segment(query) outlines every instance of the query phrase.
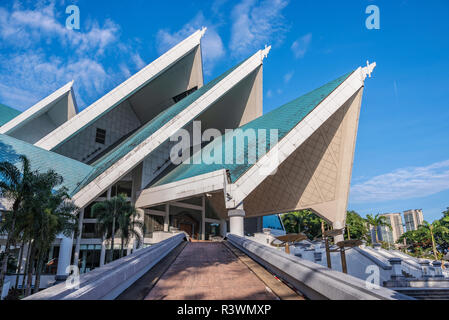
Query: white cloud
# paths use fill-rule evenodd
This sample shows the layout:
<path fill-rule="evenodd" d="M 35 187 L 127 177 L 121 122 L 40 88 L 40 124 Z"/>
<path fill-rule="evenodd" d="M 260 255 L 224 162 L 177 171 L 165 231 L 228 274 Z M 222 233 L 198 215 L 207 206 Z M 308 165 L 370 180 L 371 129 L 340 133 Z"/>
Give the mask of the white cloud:
<path fill-rule="evenodd" d="M 265 0 L 261 1 L 251 0 L 242 0 L 232 11 L 232 27 L 230 45 L 233 55 L 238 56 L 244 56 L 252 53 L 252 52 L 263 48 L 265 44 L 269 44 L 273 41 L 277 44 L 282 42 L 286 28 L 285 20 L 282 15 L 282 11 L 288 4 L 288 0 Z"/>
<path fill-rule="evenodd" d="M 293 42 L 291 48 L 294 54 L 297 59 L 302 58 L 304 57 L 308 49 L 312 39 L 312 35 L 313 34 L 309 33 L 300 38 Z"/>
<path fill-rule="evenodd" d="M 138 69 L 141 69 L 147 65 L 143 60 L 139 54 L 138 53 L 134 53 L 131 58 L 135 65 Z"/>
<path fill-rule="evenodd" d="M 273 93 L 272 90 L 268 90 L 266 96 L 267 94 L 267 98 L 272 98 L 273 97 Z"/>
<path fill-rule="evenodd" d="M 15 8 L 10 12 L 3 8 L 0 8 L 0 35 L 3 41 L 11 45 L 24 48 L 31 47 L 37 42 L 44 40 L 47 42 L 55 40 L 79 52 L 93 52 L 97 54 L 103 54 L 106 47 L 118 40 L 117 39 L 119 28 L 112 20 L 106 20 L 103 26 L 99 26 L 98 22 L 93 22 L 88 31 L 84 32 L 75 31 L 67 29 L 64 25 L 59 22 L 57 17 L 54 2 L 50 2 L 48 6 L 38 6 L 35 10 Z"/>
<path fill-rule="evenodd" d="M 195 32 L 195 31 L 204 27 L 208 28 L 206 33 L 202 40 L 202 52 L 204 63 L 204 72 L 209 75 L 212 71 L 217 61 L 226 55 L 222 40 L 217 31 L 215 26 L 205 19 L 204 15 L 200 11 L 195 18 L 186 24 L 179 30 L 175 32 L 172 32 L 168 30 L 158 30 L 157 39 L 158 52 L 161 54 L 165 52 L 184 39 Z"/>
<path fill-rule="evenodd" d="M 393 200 L 399 200 L 423 197 L 431 195 L 449 189 L 449 160 L 448 160 L 421 167 L 413 167 L 398 169 L 392 172 L 374 177 L 369 180 L 362 183 L 357 183 L 351 187 L 351 203 L 362 203 L 377 202 Z"/>
<path fill-rule="evenodd" d="M 134 44 L 120 42 L 120 27 L 111 20 L 105 20 L 101 25 L 98 21 L 82 22 L 81 30 L 70 30 L 65 27 L 65 7 L 57 7 L 55 1 L 39 1 L 31 8 L 24 8 L 21 3 L 16 2 L 9 8 L 0 6 L 0 84 L 0 102 L 22 110 L 27 108 L 71 80 L 75 80 L 76 99 L 81 108 L 92 102 L 125 77 L 131 75 L 130 69 L 136 71 L 145 64 L 136 50 Z M 116 63 L 110 67 L 105 66 L 104 58 L 106 51 L 114 56 Z"/>
<path fill-rule="evenodd" d="M 284 81 L 286 84 L 289 83 L 292 78 L 294 74 L 294 71 L 292 71 L 288 72 L 288 73 L 284 75 Z"/>

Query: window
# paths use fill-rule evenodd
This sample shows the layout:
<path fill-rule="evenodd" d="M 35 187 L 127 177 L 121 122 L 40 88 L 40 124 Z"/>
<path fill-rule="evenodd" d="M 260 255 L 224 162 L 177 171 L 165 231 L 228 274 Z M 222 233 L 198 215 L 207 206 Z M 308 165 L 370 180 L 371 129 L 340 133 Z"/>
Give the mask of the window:
<path fill-rule="evenodd" d="M 98 128 L 96 130 L 96 137 L 95 141 L 98 143 L 103 144 L 105 144 L 106 134 L 106 130 Z"/>
<path fill-rule="evenodd" d="M 199 88 L 196 86 L 192 88 L 172 98 L 176 104 L 178 102 L 189 95 L 197 90 Z"/>
<path fill-rule="evenodd" d="M 132 195 L 132 181 L 119 181 L 118 183 L 111 188 L 111 195 L 112 197 L 117 196 L 121 194 L 125 194 L 127 197 L 131 197 Z"/>

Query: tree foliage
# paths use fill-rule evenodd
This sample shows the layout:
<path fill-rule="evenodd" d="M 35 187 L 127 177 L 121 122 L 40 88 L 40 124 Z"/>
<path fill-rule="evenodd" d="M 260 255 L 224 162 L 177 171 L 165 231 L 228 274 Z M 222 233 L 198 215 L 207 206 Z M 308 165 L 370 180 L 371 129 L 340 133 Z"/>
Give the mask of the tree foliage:
<path fill-rule="evenodd" d="M 357 212 L 353 211 L 348 211 L 346 218 L 346 227 L 347 229 L 344 235 L 345 239 L 349 239 L 366 240 L 367 242 L 371 242 L 371 238 L 367 224 L 366 220 L 360 216 Z M 349 231 L 349 237 L 347 236 Z"/>
<path fill-rule="evenodd" d="M 76 229 L 77 225 L 74 213 L 77 209 L 71 201 L 66 188 L 61 186 L 64 178 L 52 170 L 46 172 L 32 171 L 29 160 L 24 156 L 19 156 L 20 164 L 16 166 L 9 162 L 0 162 L 0 195 L 12 204 L 9 211 L 4 212 L 0 225 L 0 233 L 7 234 L 7 249 L 2 260 L 2 272 L 0 278 L 0 290 L 2 289 L 3 281 L 10 256 L 9 247 L 20 245 L 22 250 L 26 242 L 30 247 L 25 266 L 27 273 L 27 282 L 26 295 L 31 294 L 32 275 L 36 273 L 35 292 L 39 289 L 40 276 L 50 247 L 58 235 L 62 233 L 69 237 Z M 21 282 L 25 283 L 25 276 Z M 16 287 L 18 282 L 16 279 Z"/>
<path fill-rule="evenodd" d="M 121 249 L 119 254 L 120 258 L 123 254 L 123 247 L 128 244 L 130 237 L 134 236 L 139 244 L 142 242 L 140 230 L 144 227 L 143 223 L 137 220 L 139 216 L 134 206 L 127 199 L 126 195 L 120 193 L 119 195 L 108 200 L 96 203 L 92 208 L 92 212 L 98 221 L 97 227 L 99 232 L 104 235 L 105 239 L 110 241 L 110 246 L 108 258 L 108 262 L 111 262 L 114 258 L 114 246 L 116 234 L 119 233 L 121 241 Z"/>
<path fill-rule="evenodd" d="M 379 214 L 377 214 L 374 216 L 370 214 L 368 214 L 366 218 L 366 220 L 367 224 L 372 226 L 374 228 L 375 234 L 375 239 L 374 239 L 377 243 L 379 242 L 378 231 L 378 227 L 383 227 L 383 226 L 387 227 L 391 230 L 392 228 L 386 217 Z"/>
<path fill-rule="evenodd" d="M 449 207 L 448 210 L 444 211 L 442 218 L 431 223 L 424 221 L 423 225 L 420 225 L 417 230 L 406 231 L 398 240 L 397 243 L 402 243 L 405 241 L 408 246 L 409 244 L 409 251 L 416 256 L 421 257 L 428 257 L 432 256 L 435 260 L 440 259 L 444 254 L 448 252 L 449 236 Z"/>
<path fill-rule="evenodd" d="M 327 228 L 327 223 L 322 219 L 315 214 L 310 210 L 301 210 L 292 212 L 282 215 L 282 220 L 287 233 L 302 233 L 306 234 L 309 239 L 313 239 L 321 235 L 321 223 L 324 222 Z"/>

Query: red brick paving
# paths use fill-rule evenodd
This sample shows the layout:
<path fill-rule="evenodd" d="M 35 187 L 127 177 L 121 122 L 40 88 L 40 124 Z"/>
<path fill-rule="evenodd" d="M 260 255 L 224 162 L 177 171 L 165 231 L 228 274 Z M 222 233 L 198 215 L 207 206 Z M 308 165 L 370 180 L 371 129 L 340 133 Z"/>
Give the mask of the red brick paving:
<path fill-rule="evenodd" d="M 268 291 L 264 283 L 245 265 L 231 252 L 222 244 L 218 242 L 212 242 L 208 243 L 200 242 L 188 243 L 188 244 L 146 297 L 145 300 L 160 300 L 164 299 L 169 300 L 275 300 L 276 296 L 272 293 Z"/>

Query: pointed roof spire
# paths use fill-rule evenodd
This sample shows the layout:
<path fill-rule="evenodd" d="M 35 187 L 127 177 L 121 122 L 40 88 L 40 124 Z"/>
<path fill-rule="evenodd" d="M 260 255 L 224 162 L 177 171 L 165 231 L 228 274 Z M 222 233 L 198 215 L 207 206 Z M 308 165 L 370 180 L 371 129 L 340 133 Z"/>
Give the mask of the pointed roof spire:
<path fill-rule="evenodd" d="M 207 29 L 208 28 L 203 26 L 200 31 L 200 37 L 202 38 L 207 30 Z"/>
<path fill-rule="evenodd" d="M 265 48 L 262 50 L 260 50 L 261 56 L 261 60 L 265 60 L 263 59 L 267 58 L 268 55 L 271 49 L 271 45 L 269 46 L 265 45 Z"/>
<path fill-rule="evenodd" d="M 367 66 L 362 68 L 363 76 L 364 74 L 364 79 L 366 79 L 367 75 L 370 79 L 371 78 L 371 74 L 375 68 L 376 66 L 376 62 L 374 62 L 370 64 L 368 60 L 367 61 Z"/>

